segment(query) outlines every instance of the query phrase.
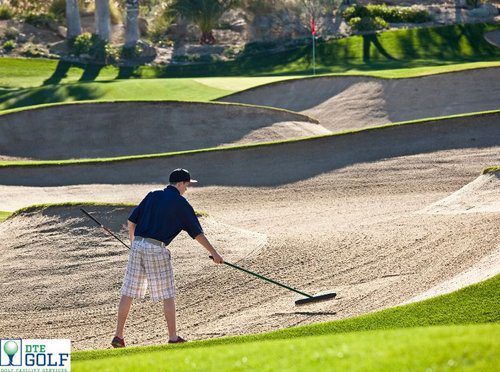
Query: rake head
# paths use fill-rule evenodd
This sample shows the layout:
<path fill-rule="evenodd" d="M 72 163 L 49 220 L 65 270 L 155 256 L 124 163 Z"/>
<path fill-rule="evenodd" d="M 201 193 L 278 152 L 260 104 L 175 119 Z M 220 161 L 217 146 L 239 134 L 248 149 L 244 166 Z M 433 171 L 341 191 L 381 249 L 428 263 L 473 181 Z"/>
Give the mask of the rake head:
<path fill-rule="evenodd" d="M 331 292 L 333 293 L 324 294 L 305 298 L 295 301 L 295 305 L 299 306 L 302 305 L 318 302 L 327 301 L 335 298 L 336 297 L 336 293 Z"/>

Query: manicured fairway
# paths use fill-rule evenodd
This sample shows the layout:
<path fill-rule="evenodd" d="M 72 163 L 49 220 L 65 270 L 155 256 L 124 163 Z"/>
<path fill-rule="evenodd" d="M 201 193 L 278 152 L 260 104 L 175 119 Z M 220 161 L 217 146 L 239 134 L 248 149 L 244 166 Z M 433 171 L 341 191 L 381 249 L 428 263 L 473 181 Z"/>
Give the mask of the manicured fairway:
<path fill-rule="evenodd" d="M 0 110 L 36 105 L 45 103 L 66 102 L 89 100 L 171 100 L 202 101 L 210 101 L 233 92 L 234 91 L 217 88 L 200 83 L 192 79 L 133 79 L 104 82 L 95 82 L 53 85 L 9 91 L 1 96 Z"/>
<path fill-rule="evenodd" d="M 322 370 L 326 369 L 364 371 L 413 370 L 448 370 L 456 369 L 473 371 L 484 370 L 493 370 L 500 361 L 500 324 L 458 326 L 446 326 L 365 332 L 355 332 L 347 334 L 307 337 L 290 340 L 279 340 L 248 343 L 230 346 L 216 346 L 208 348 L 179 349 L 88 361 L 75 361 L 71 364 L 75 371 L 103 371 L 112 370 L 129 371 L 148 370 L 189 371 L 193 370 L 212 371 L 229 370 L 289 371 Z"/>

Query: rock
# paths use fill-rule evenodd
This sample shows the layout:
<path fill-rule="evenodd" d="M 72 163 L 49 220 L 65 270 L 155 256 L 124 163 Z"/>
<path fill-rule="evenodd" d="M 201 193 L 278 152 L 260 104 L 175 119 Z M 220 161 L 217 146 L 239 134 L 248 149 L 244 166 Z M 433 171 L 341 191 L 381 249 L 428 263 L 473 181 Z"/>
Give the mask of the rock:
<path fill-rule="evenodd" d="M 27 34 L 21 33 L 18 34 L 16 39 L 18 43 L 24 43 L 28 41 L 28 39 L 26 35 Z"/>
<path fill-rule="evenodd" d="M 63 37 L 64 38 L 68 37 L 67 36 L 67 28 L 63 26 L 58 26 L 57 32 L 59 36 Z"/>
<path fill-rule="evenodd" d="M 48 23 L 48 27 L 51 31 L 58 32 L 58 29 L 60 25 L 56 22 L 52 20 L 51 19 Z"/>
<path fill-rule="evenodd" d="M 142 58 L 149 59 L 154 59 L 156 56 L 156 50 L 153 46 L 146 42 L 142 40 L 138 40 L 137 44 L 142 50 L 140 57 Z"/>
<path fill-rule="evenodd" d="M 494 16 L 498 15 L 498 10 L 494 5 L 487 3 L 483 4 L 478 8 L 470 10 L 470 15 L 474 17 L 480 17 L 482 18 Z"/>
<path fill-rule="evenodd" d="M 63 41 L 57 42 L 50 45 L 49 50 L 50 53 L 57 54 L 64 54 L 69 53 L 67 42 L 65 40 Z"/>
<path fill-rule="evenodd" d="M 238 19 L 230 23 L 230 29 L 234 31 L 239 32 L 243 31 L 245 28 L 247 23 L 246 23 L 245 19 L 241 18 Z"/>

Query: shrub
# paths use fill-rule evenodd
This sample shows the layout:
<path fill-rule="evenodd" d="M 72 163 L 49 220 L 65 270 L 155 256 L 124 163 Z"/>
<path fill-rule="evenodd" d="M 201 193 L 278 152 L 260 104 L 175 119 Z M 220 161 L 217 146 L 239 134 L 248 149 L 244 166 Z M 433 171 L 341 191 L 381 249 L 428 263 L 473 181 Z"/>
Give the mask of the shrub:
<path fill-rule="evenodd" d="M 14 14 L 13 13 L 11 9 L 8 5 L 0 5 L 0 20 L 7 20 L 12 18 Z"/>
<path fill-rule="evenodd" d="M 86 32 L 76 37 L 69 42 L 70 49 L 75 55 L 80 56 L 84 54 L 88 54 L 92 59 L 99 61 L 105 61 L 107 57 L 107 53 L 106 48 L 108 44 L 97 35 Z"/>
<path fill-rule="evenodd" d="M 129 47 L 122 47 L 121 53 L 121 57 L 125 58 L 126 59 L 131 59 L 136 58 L 140 56 L 143 50 L 141 46 L 137 44 L 136 45 Z"/>
<path fill-rule="evenodd" d="M 78 56 L 82 54 L 90 54 L 93 44 L 92 38 L 92 34 L 86 32 L 79 35 L 70 41 L 69 44 L 71 50 L 74 54 Z"/>
<path fill-rule="evenodd" d="M 122 15 L 121 11 L 118 7 L 116 3 L 114 1 L 110 1 L 109 3 L 110 19 L 111 23 L 114 24 L 118 24 L 122 22 Z"/>
<path fill-rule="evenodd" d="M 106 44 L 104 50 L 105 48 L 105 62 L 108 63 L 114 63 L 119 61 L 120 59 L 120 49 L 109 44 Z"/>
<path fill-rule="evenodd" d="M 12 27 L 8 27 L 4 32 L 4 38 L 6 38 L 8 40 L 15 40 L 19 36 L 19 32 L 16 28 Z"/>
<path fill-rule="evenodd" d="M 2 49 L 6 51 L 6 52 L 10 52 L 11 51 L 16 47 L 16 43 L 12 40 L 8 40 L 2 45 Z"/>
<path fill-rule="evenodd" d="M 362 32 L 379 30 L 383 29 L 388 28 L 388 23 L 380 17 L 355 17 L 350 19 L 348 23 L 352 28 L 358 31 Z"/>
<path fill-rule="evenodd" d="M 57 20 L 55 16 L 51 14 L 32 13 L 28 13 L 25 17 L 25 22 L 30 24 L 36 27 L 41 27 L 48 28 L 51 22 L 56 22 Z"/>
<path fill-rule="evenodd" d="M 378 17 L 387 22 L 396 23 L 421 23 L 429 21 L 432 19 L 427 10 L 395 6 L 390 7 L 386 5 L 370 5 L 365 6 L 361 5 L 356 5 L 349 7 L 344 11 L 343 15 L 346 21 L 348 22 L 354 18 L 366 18 L 368 17 L 373 18 Z"/>
<path fill-rule="evenodd" d="M 477 8 L 481 5 L 482 1 L 480 0 L 466 0 L 466 3 L 468 7 Z"/>
<path fill-rule="evenodd" d="M 27 43 L 21 52 L 21 56 L 22 55 L 26 57 L 43 57 L 46 55 L 43 49 L 40 47 L 31 43 Z"/>
<path fill-rule="evenodd" d="M 49 13 L 53 15 L 57 18 L 61 20 L 65 18 L 66 10 L 66 0 L 53 0 L 50 5 L 49 9 Z"/>
<path fill-rule="evenodd" d="M 152 21 L 149 28 L 148 33 L 149 38 L 154 42 L 164 41 L 166 37 L 169 28 L 175 17 L 174 18 L 171 12 L 168 9 L 168 8 L 158 13 Z"/>

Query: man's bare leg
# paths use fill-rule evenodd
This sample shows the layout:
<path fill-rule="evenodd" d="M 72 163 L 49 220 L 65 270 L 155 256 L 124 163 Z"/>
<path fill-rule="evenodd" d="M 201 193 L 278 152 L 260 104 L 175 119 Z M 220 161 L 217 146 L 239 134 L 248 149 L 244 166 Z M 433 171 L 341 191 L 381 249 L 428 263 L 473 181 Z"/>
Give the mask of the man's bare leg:
<path fill-rule="evenodd" d="M 167 324 L 169 336 L 169 341 L 173 341 L 177 340 L 176 327 L 176 317 L 175 300 L 174 298 L 170 298 L 168 299 L 164 299 L 163 301 L 163 305 L 164 313 Z"/>
<path fill-rule="evenodd" d="M 117 321 L 117 325 L 115 335 L 116 336 L 122 339 L 123 339 L 123 335 L 125 323 L 127 319 L 128 315 L 130 309 L 132 304 L 133 298 L 126 296 L 122 295 L 119 305 Z"/>

